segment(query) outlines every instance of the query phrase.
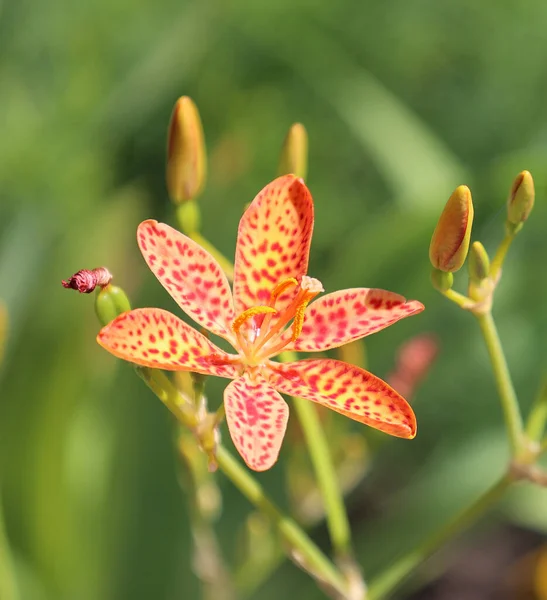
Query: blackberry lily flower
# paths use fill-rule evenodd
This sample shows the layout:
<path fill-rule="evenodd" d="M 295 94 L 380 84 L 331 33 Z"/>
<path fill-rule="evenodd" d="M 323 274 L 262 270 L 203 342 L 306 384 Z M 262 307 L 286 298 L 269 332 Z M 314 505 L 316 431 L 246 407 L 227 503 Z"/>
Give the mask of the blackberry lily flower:
<path fill-rule="evenodd" d="M 403 318 L 423 310 L 423 304 L 384 290 L 357 288 L 331 293 L 311 302 L 324 289 L 319 281 L 306 275 L 314 220 L 312 195 L 300 178 L 290 175 L 277 178 L 259 193 L 240 220 L 236 250 L 233 295 L 226 277 L 215 259 L 194 241 L 167 225 L 151 220 L 144 221 L 138 228 L 138 243 L 147 264 L 181 309 L 202 327 L 227 340 L 236 350 L 231 354 L 223 351 L 207 338 L 170 312 L 155 308 L 141 308 L 124 313 L 102 329 L 97 338 L 99 344 L 116 356 L 137 364 L 159 369 L 191 371 L 233 379 L 224 392 L 227 424 L 234 444 L 249 467 L 258 471 L 268 470 L 276 461 L 287 425 L 289 409 L 280 392 L 310 400 L 391 435 L 412 439 L 416 432 L 416 419 L 408 403 L 385 382 L 365 370 L 334 359 L 307 359 L 289 363 L 273 362 L 271 358 L 283 351 L 325 351 L 374 333 Z"/>

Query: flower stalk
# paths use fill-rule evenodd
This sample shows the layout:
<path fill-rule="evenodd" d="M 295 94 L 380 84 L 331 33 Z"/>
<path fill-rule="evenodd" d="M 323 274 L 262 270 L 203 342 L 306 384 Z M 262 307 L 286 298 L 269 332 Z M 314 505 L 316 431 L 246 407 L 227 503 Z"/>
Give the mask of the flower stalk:
<path fill-rule="evenodd" d="M 521 452 L 524 441 L 524 433 L 522 417 L 501 343 L 491 312 L 476 315 L 488 350 L 498 391 L 500 398 L 504 416 L 508 438 L 511 446 L 513 457 L 517 457 Z"/>
<path fill-rule="evenodd" d="M 533 443 L 539 443 L 544 434 L 547 421 L 547 375 L 545 375 L 529 415 L 526 426 L 526 437 Z"/>
<path fill-rule="evenodd" d="M 406 578 L 426 560 L 446 543 L 475 523 L 503 494 L 513 481 L 513 477 L 509 474 L 503 477 L 451 520 L 442 526 L 422 543 L 405 555 L 391 564 L 386 571 L 370 582 L 366 600 L 382 600 L 386 598 L 402 584 Z"/>
<path fill-rule="evenodd" d="M 315 472 L 319 489 L 322 496 L 325 507 L 326 518 L 332 545 L 337 558 L 343 559 L 351 555 L 351 534 L 348 516 L 326 436 L 318 416 L 315 406 L 311 403 L 294 396 L 293 402 L 304 436 Z M 289 362 L 295 358 L 293 353 L 286 352 L 281 356 L 282 360 Z"/>

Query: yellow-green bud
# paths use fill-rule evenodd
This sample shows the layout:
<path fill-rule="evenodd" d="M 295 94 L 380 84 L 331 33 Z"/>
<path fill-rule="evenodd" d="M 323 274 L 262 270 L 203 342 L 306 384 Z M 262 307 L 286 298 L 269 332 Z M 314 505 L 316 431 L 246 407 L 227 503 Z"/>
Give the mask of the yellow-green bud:
<path fill-rule="evenodd" d="M 440 217 L 432 237 L 429 252 L 431 264 L 437 269 L 447 272 L 456 272 L 463 266 L 468 252 L 474 213 L 471 192 L 467 186 L 461 184 L 451 195 Z"/>
<path fill-rule="evenodd" d="M 131 309 L 130 303 L 124 291 L 119 287 L 109 284 L 98 291 L 95 300 L 95 309 L 98 319 L 104 327 L 119 315 Z"/>
<path fill-rule="evenodd" d="M 278 170 L 278 175 L 294 174 L 304 179 L 307 175 L 308 159 L 308 136 L 305 127 L 299 123 L 295 123 L 290 128 L 283 143 Z"/>
<path fill-rule="evenodd" d="M 433 268 L 431 272 L 431 281 L 434 288 L 441 292 L 445 292 L 452 288 L 453 282 L 453 274 L 450 272 L 446 272 Z"/>
<path fill-rule="evenodd" d="M 206 154 L 202 124 L 197 107 L 189 97 L 183 96 L 176 103 L 171 118 L 168 134 L 167 159 L 166 179 L 168 192 L 171 200 L 177 204 L 197 197 L 204 187 L 206 176 Z"/>
<path fill-rule="evenodd" d="M 532 210 L 535 198 L 535 191 L 533 178 L 529 171 L 523 170 L 515 179 L 511 188 L 507 203 L 507 210 L 508 220 L 511 224 L 516 225 L 526 221 Z"/>
<path fill-rule="evenodd" d="M 468 259 L 469 278 L 473 282 L 479 283 L 489 276 L 490 262 L 487 252 L 481 242 L 476 241 L 471 246 Z"/>

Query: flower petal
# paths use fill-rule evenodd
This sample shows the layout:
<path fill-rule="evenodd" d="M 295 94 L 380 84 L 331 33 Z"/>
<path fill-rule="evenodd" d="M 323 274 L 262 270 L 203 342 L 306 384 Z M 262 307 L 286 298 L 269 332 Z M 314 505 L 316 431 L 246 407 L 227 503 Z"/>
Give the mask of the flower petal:
<path fill-rule="evenodd" d="M 102 328 L 97 337 L 98 343 L 115 356 L 139 365 L 176 371 L 190 371 L 230 378 L 238 377 L 239 373 L 238 366 L 232 363 L 237 357 L 230 355 L 217 347 L 204 336 L 170 312 L 155 308 L 141 308 L 124 313 Z"/>
<path fill-rule="evenodd" d="M 416 435 L 416 419 L 411 407 L 400 395 L 381 379 L 362 369 L 337 360 L 329 359 L 312 359 L 283 364 L 270 362 L 270 376 L 268 380 L 271 386 L 281 392 L 313 401 L 351 418 L 394 436 L 410 439 Z"/>
<path fill-rule="evenodd" d="M 235 262 L 234 285 L 234 297 L 235 307 L 238 314 L 253 306 L 267 304 L 271 293 L 277 284 L 289 278 L 295 278 L 299 281 L 301 276 L 306 274 L 313 226 L 313 203 L 311 195 L 302 180 L 293 175 L 287 175 L 276 179 L 265 187 L 255 198 L 244 214 L 239 225 Z M 276 303 L 276 309 L 281 313 L 295 294 L 294 285 L 280 296 Z"/>
<path fill-rule="evenodd" d="M 168 225 L 150 219 L 140 224 L 138 231 L 138 244 L 148 265 L 160 282 L 180 307 L 184 311 L 199 324 L 216 334 L 232 340 L 231 324 L 234 318 L 233 303 L 228 280 L 215 259 L 197 243 Z"/>
<path fill-rule="evenodd" d="M 425 309 L 419 301 L 407 301 L 400 295 L 380 289 L 354 288 L 328 294 L 312 302 L 306 310 L 302 331 L 296 341 L 288 345 L 286 350 L 306 351 L 311 352 L 328 350 L 359 339 L 381 330 L 404 318 L 418 313 Z M 283 334 L 283 338 L 289 340 L 293 330 L 288 330 Z"/>
<path fill-rule="evenodd" d="M 224 399 L 227 423 L 233 443 L 249 467 L 256 471 L 263 471 L 271 468 L 277 459 L 284 436 L 289 415 L 288 406 L 279 393 L 272 389 L 260 375 L 253 379 L 246 374 L 228 385 L 224 393 Z"/>

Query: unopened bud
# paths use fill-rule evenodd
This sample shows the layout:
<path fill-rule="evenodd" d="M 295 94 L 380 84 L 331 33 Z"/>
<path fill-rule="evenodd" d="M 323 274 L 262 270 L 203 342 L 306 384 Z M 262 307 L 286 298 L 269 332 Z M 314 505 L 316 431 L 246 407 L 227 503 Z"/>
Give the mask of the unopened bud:
<path fill-rule="evenodd" d="M 119 287 L 111 285 L 107 285 L 98 292 L 95 301 L 95 310 L 98 318 L 102 325 L 105 326 L 121 314 L 131 309 L 130 303 L 124 291 Z"/>
<path fill-rule="evenodd" d="M 304 179 L 307 175 L 308 159 L 308 139 L 307 132 L 304 126 L 299 123 L 295 123 L 290 128 L 283 143 L 278 170 L 278 175 L 294 174 Z"/>
<path fill-rule="evenodd" d="M 453 282 L 453 274 L 450 272 L 446 272 L 436 269 L 432 269 L 431 274 L 431 281 L 434 288 L 441 292 L 444 292 L 452 288 Z"/>
<path fill-rule="evenodd" d="M 101 267 L 91 270 L 84 269 L 79 271 L 67 280 L 63 280 L 62 283 L 63 287 L 76 290 L 80 293 L 91 293 L 97 286 L 104 287 L 108 285 L 112 279 L 112 276 L 106 267 Z"/>
<path fill-rule="evenodd" d="M 171 200 L 177 204 L 197 197 L 204 187 L 206 175 L 206 154 L 202 124 L 197 107 L 189 97 L 183 95 L 176 103 L 171 118 L 168 135 L 166 181 L 168 190 Z"/>
<path fill-rule="evenodd" d="M 529 171 L 524 170 L 516 177 L 512 185 L 507 203 L 507 212 L 509 224 L 517 225 L 526 221 L 531 212 L 534 205 L 535 195 L 534 181 Z"/>
<path fill-rule="evenodd" d="M 435 268 L 447 272 L 456 272 L 463 266 L 468 252 L 474 213 L 471 192 L 467 186 L 461 184 L 451 195 L 440 217 L 432 237 L 429 252 L 430 261 Z"/>
<path fill-rule="evenodd" d="M 481 242 L 476 241 L 471 246 L 469 254 L 468 263 L 469 277 L 471 282 L 479 283 L 489 276 L 490 266 L 490 261 L 487 253 Z"/>

